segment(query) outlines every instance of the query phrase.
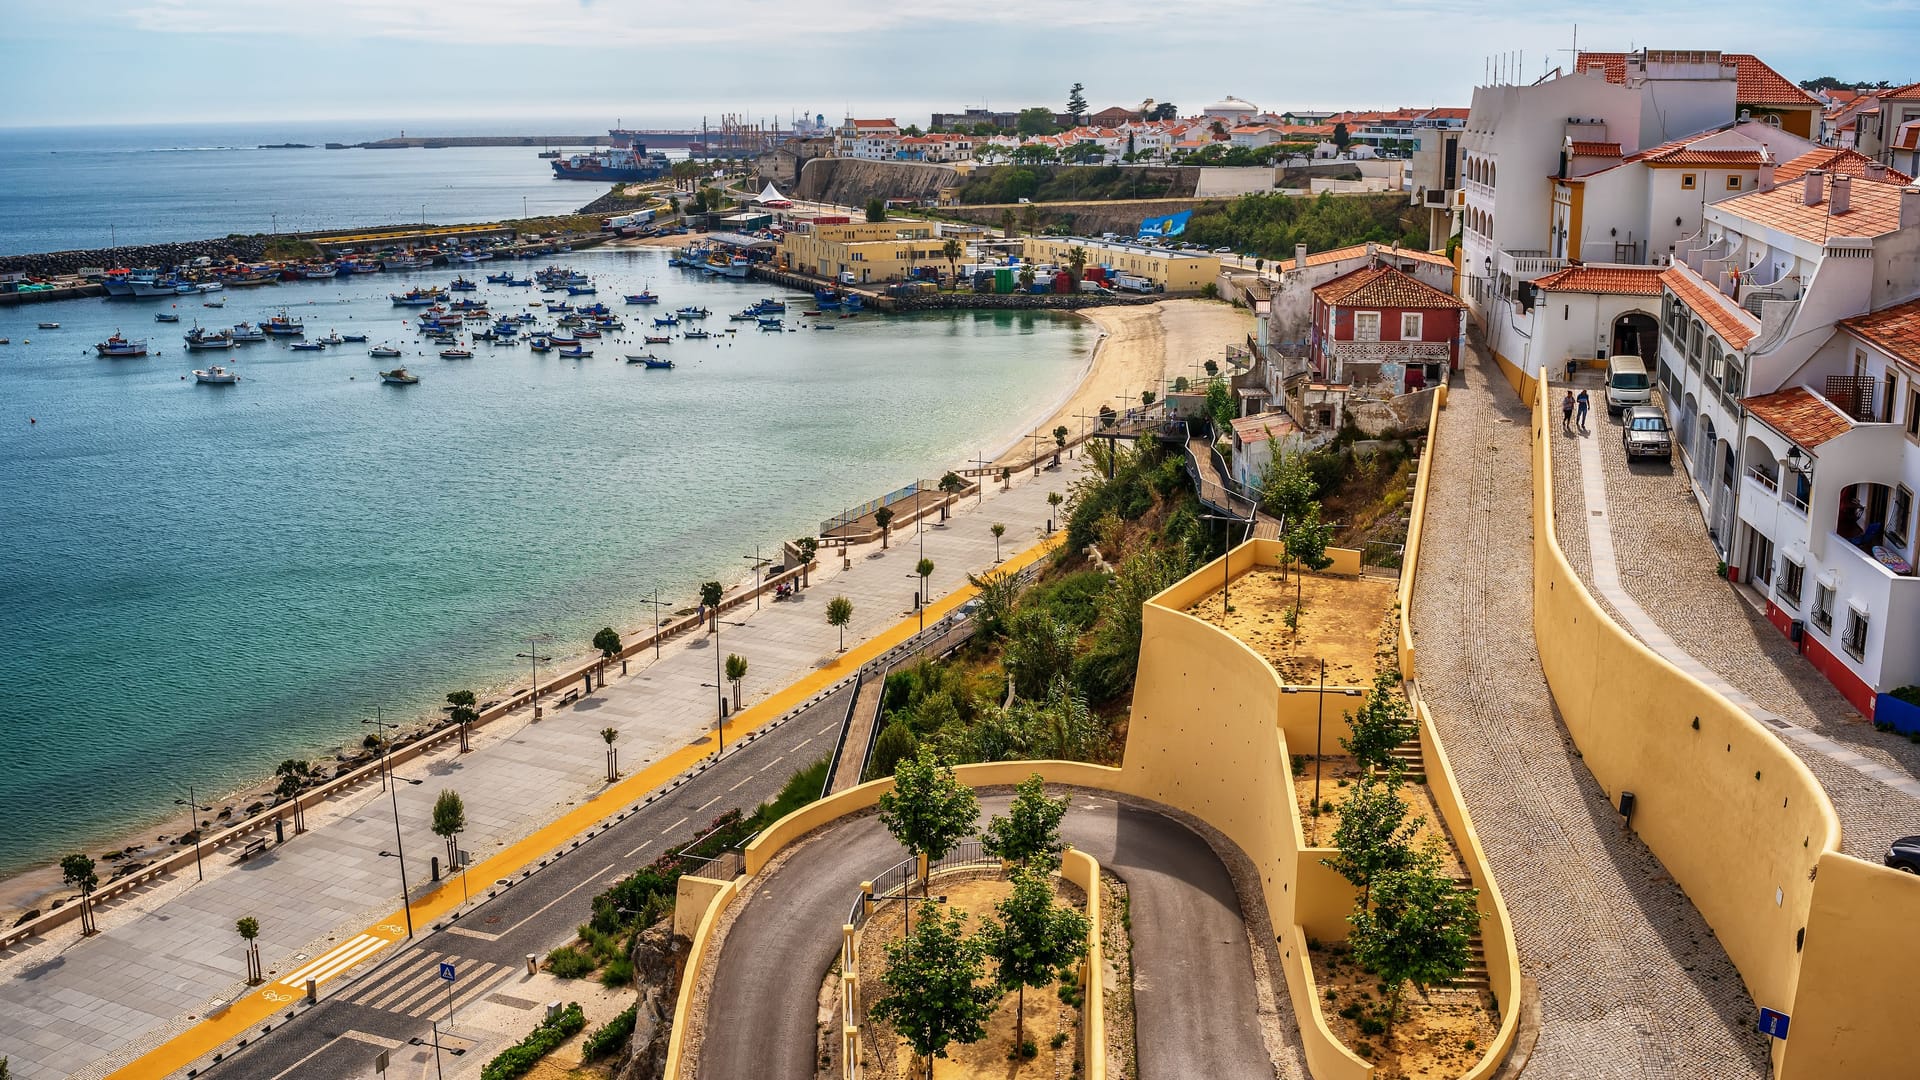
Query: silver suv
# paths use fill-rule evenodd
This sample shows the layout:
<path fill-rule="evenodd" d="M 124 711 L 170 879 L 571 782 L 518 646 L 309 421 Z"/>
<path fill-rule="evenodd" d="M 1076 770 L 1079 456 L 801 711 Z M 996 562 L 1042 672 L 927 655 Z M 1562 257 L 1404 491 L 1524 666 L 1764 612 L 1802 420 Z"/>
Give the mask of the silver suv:
<path fill-rule="evenodd" d="M 1655 457 L 1670 461 L 1672 448 L 1671 432 L 1663 412 L 1656 406 L 1633 406 L 1625 409 L 1622 421 L 1622 434 L 1624 449 L 1628 458 L 1643 457 Z"/>

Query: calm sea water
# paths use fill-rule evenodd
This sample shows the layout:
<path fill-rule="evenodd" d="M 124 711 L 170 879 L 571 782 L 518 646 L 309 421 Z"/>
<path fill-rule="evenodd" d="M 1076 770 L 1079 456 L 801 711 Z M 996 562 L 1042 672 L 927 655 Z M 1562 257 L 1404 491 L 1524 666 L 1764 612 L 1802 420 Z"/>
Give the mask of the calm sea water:
<path fill-rule="evenodd" d="M 440 122 L 418 126 L 231 125 L 0 129 L 0 255 L 201 239 L 235 233 L 312 230 L 410 222 L 461 223 L 577 210 L 609 189 L 605 185 L 557 179 L 532 147 L 506 147 L 386 150 L 325 150 L 324 142 L 359 142 L 397 135 L 403 130 L 435 135 L 510 133 L 494 127 Z M 515 130 L 578 135 L 604 133 L 609 121 L 558 120 Z M 311 143 L 314 149 L 258 149 L 262 144 Z"/>
<path fill-rule="evenodd" d="M 654 588 L 689 604 L 697 581 L 740 578 L 753 544 L 803 534 L 840 509 L 1003 444 L 1067 390 L 1096 337 L 1081 321 L 1022 312 L 838 320 L 836 332 L 740 333 L 731 345 L 680 341 L 660 347 L 681 365 L 660 373 L 625 364 L 613 339 L 586 362 L 477 343 L 473 361 L 443 361 L 418 343 L 387 295 L 411 281 L 446 283 L 452 270 L 227 291 L 224 310 L 181 300 L 84 300 L 0 310 L 0 517 L 0 721 L 9 738 L 10 763 L 0 784 L 0 873 L 56 855 L 172 807 L 176 784 L 228 791 L 291 754 L 321 754 L 360 737 L 375 706 L 411 716 L 437 704 L 448 689 L 512 678 L 526 633 L 553 632 L 558 650 L 582 651 L 594 628 L 648 621 L 637 599 Z M 640 351 L 642 313 L 697 302 L 722 316 L 767 293 L 766 285 L 704 281 L 666 267 L 664 251 L 585 252 L 563 259 L 595 277 L 602 298 L 630 320 L 628 351 Z M 257 322 L 284 306 L 319 337 L 330 328 L 404 345 L 420 386 L 381 386 L 363 344 L 309 354 L 271 341 L 220 354 L 186 354 L 179 335 L 193 323 Z M 91 346 L 116 330 L 149 338 L 161 354 L 133 360 L 96 360 Z M 228 362 L 244 376 L 236 387 L 196 386 L 189 369 Z M 485 284 L 477 295 L 519 308 L 541 294 Z M 662 308 L 622 307 L 619 296 L 651 283 Z M 153 312 L 172 309 L 180 324 L 154 324 Z"/>

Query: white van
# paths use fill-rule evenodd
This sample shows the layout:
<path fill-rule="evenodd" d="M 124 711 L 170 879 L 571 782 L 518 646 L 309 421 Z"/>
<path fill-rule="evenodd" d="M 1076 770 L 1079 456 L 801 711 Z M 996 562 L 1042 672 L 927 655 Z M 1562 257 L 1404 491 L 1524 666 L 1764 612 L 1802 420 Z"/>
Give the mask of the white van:
<path fill-rule="evenodd" d="M 1623 409 L 1637 405 L 1651 404 L 1651 382 L 1642 358 L 1630 355 L 1615 355 L 1608 360 L 1606 372 L 1606 404 L 1610 414 L 1619 414 Z"/>

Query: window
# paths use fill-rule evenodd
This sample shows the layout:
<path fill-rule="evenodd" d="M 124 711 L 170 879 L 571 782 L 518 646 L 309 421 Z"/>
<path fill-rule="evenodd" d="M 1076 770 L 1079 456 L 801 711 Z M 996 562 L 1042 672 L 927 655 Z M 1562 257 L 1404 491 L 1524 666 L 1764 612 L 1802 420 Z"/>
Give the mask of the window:
<path fill-rule="evenodd" d="M 1802 592 L 1804 575 L 1804 565 L 1783 557 L 1776 587 L 1776 595 L 1791 607 L 1798 608 Z"/>
<path fill-rule="evenodd" d="M 1686 173 L 1681 176 L 1681 186 L 1683 190 L 1695 190 L 1697 186 L 1697 178 L 1696 174 Z"/>
<path fill-rule="evenodd" d="M 1743 391 L 1743 374 L 1736 358 L 1733 354 L 1729 353 L 1724 356 L 1724 368 L 1722 378 L 1722 384 L 1727 394 L 1737 399 Z"/>
<path fill-rule="evenodd" d="M 1896 408 L 1899 398 L 1898 394 L 1899 384 L 1898 374 L 1890 368 L 1885 373 L 1885 393 L 1882 406 L 1882 415 L 1879 420 L 1884 423 L 1894 423 L 1896 418 Z"/>
<path fill-rule="evenodd" d="M 1909 436 L 1920 437 L 1920 387 L 1910 383 L 1907 397 L 1906 422 L 1906 431 Z"/>
<path fill-rule="evenodd" d="M 1354 341 L 1375 342 L 1380 341 L 1380 325 L 1381 317 L 1379 312 L 1356 312 L 1354 323 Z"/>
<path fill-rule="evenodd" d="M 1843 646 L 1855 659 L 1863 659 L 1865 653 L 1869 620 L 1867 615 L 1856 608 L 1850 606 Z"/>
<path fill-rule="evenodd" d="M 1912 510 L 1913 492 L 1904 485 L 1898 485 L 1893 492 L 1885 525 L 1885 533 L 1895 546 L 1903 549 L 1908 546 L 1909 528 Z"/>
<path fill-rule="evenodd" d="M 1812 623 L 1823 632 L 1829 632 L 1832 627 L 1832 606 L 1834 598 L 1834 590 L 1823 582 L 1816 586 L 1812 618 Z"/>
<path fill-rule="evenodd" d="M 1741 189 L 1741 178 L 1738 174 L 1727 176 L 1726 185 L 1726 189 L 1730 191 L 1736 191 Z"/>
<path fill-rule="evenodd" d="M 1421 339 L 1422 333 L 1422 315 L 1418 313 L 1401 313 L 1400 339 L 1404 341 L 1417 341 Z"/>

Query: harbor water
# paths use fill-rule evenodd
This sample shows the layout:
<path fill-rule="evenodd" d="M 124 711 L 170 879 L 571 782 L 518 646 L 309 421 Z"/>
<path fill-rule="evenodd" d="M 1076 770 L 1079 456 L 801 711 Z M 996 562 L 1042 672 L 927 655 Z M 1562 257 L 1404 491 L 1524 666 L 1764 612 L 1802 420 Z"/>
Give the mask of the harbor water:
<path fill-rule="evenodd" d="M 1082 373 L 1098 333 L 1074 317 L 1014 312 L 803 318 L 807 297 L 790 293 L 789 327 L 827 320 L 835 330 L 770 333 L 725 318 L 771 290 L 668 268 L 658 248 L 560 255 L 598 285 L 594 298 L 483 284 L 487 270 L 531 271 L 528 261 L 462 268 L 499 312 L 526 311 L 535 299 L 604 300 L 629 326 L 596 342 L 585 361 L 476 341 L 473 360 L 444 360 L 412 331 L 418 309 L 393 307 L 388 295 L 416 284 L 447 285 L 456 270 L 372 275 L 156 300 L 78 300 L 0 311 L 0 515 L 0 707 L 14 762 L 0 788 L 0 874 L 18 870 L 164 817 L 187 784 L 224 794 L 267 773 L 282 757 L 324 755 L 363 736 L 362 717 L 425 714 L 452 688 L 495 686 L 521 675 L 526 634 L 553 633 L 555 654 L 581 653 L 599 626 L 645 626 L 651 590 L 689 606 L 702 579 L 739 580 L 757 541 L 763 554 L 846 507 L 1001 447 L 1063 394 Z M 284 308 L 316 339 L 332 330 L 370 340 L 304 353 L 277 339 L 221 353 L 186 353 L 180 335 L 191 327 L 262 321 Z M 709 307 L 715 340 L 642 345 L 653 318 L 684 304 Z M 117 330 L 158 350 L 141 359 L 97 360 L 92 346 Z M 189 372 L 218 362 L 238 370 L 237 386 L 198 386 Z M 402 363 L 422 379 L 416 386 L 383 385 L 376 373 Z M 649 370 L 622 357 L 645 351 L 674 359 L 674 370 Z M 626 306 L 621 296 L 651 285 L 658 307 Z M 405 349 L 399 362 L 367 356 L 382 341 Z"/>

